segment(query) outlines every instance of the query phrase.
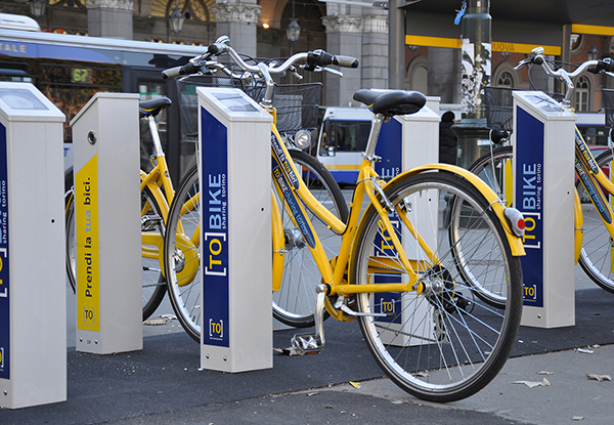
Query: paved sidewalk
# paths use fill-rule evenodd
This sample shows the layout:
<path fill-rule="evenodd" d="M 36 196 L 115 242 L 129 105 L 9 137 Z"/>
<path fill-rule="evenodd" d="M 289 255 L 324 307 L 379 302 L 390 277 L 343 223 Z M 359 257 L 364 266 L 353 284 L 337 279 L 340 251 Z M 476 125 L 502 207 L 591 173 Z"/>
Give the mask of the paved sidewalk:
<path fill-rule="evenodd" d="M 274 369 L 238 374 L 227 374 L 199 370 L 199 346 L 183 333 L 160 329 L 162 334 L 145 338 L 143 351 L 102 356 L 68 351 L 68 402 L 15 410 L 0 410 L 0 424 L 241 424 L 326 424 L 510 424 L 515 423 L 544 424 L 610 424 L 614 415 L 614 382 L 589 380 L 587 374 L 614 376 L 614 296 L 596 288 L 576 291 L 576 327 L 548 330 L 522 327 L 512 356 L 499 376 L 481 392 L 465 400 L 444 405 L 423 402 L 406 394 L 385 379 L 369 353 L 356 323 L 344 324 L 328 320 L 325 324 L 327 343 L 325 350 L 317 356 L 299 357 L 274 356 Z M 277 331 L 274 338 L 275 347 L 286 346 L 294 331 Z M 531 387 L 514 381 L 543 381 L 544 377 L 551 385 Z M 347 385 L 349 381 L 360 382 L 360 389 Z"/>

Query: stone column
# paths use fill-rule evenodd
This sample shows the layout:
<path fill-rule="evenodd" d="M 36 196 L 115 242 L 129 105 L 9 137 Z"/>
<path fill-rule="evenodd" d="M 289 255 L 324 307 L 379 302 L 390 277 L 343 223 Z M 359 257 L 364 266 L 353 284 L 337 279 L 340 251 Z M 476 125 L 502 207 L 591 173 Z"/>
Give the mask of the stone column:
<path fill-rule="evenodd" d="M 219 0 L 216 4 L 210 7 L 215 16 L 216 20 L 216 36 L 219 37 L 225 35 L 230 38 L 230 45 L 239 53 L 243 53 L 255 57 L 257 54 L 257 22 L 262 8 L 256 4 L 257 0 Z M 207 43 L 212 42 L 216 40 L 209 40 Z"/>
<path fill-rule="evenodd" d="M 358 69 L 342 68 L 343 78 L 327 73 L 325 77 L 327 90 L 324 94 L 325 98 L 323 104 L 327 106 L 359 106 L 352 99 L 354 94 L 362 85 L 361 77 L 362 63 L 362 24 L 363 20 L 362 16 L 350 15 L 330 15 L 322 18 L 327 34 L 327 52 L 336 55 L 342 55 L 356 57 L 361 62 Z"/>
<path fill-rule="evenodd" d="M 379 88 L 384 89 L 388 88 L 388 58 L 389 54 L 388 43 L 388 18 L 385 11 L 381 10 L 382 15 L 367 15 L 363 17 L 362 33 L 362 61 L 360 65 L 361 73 L 361 87 L 366 88 Z M 401 60 L 404 65 L 405 60 L 404 56 Z M 404 73 L 400 74 L 403 78 Z"/>
<path fill-rule="evenodd" d="M 103 37 L 132 40 L 133 38 L 133 8 L 134 0 L 88 0 L 87 4 L 88 14 L 88 35 L 96 37 Z"/>

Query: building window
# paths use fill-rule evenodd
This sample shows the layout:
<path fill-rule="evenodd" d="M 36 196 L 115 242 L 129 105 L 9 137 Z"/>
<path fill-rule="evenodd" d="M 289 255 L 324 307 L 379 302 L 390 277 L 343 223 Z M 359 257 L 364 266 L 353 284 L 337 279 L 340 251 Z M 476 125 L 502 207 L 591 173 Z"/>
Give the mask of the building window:
<path fill-rule="evenodd" d="M 585 76 L 581 76 L 576 82 L 575 86 L 575 90 L 574 107 L 577 112 L 585 111 L 589 111 L 590 85 L 590 80 Z"/>
<path fill-rule="evenodd" d="M 496 86 L 503 87 L 513 88 L 514 82 L 512 74 L 508 72 L 503 72 L 499 77 L 496 82 Z"/>
<path fill-rule="evenodd" d="M 428 59 L 426 55 L 419 55 L 410 62 L 407 68 L 405 76 L 404 89 L 418 91 L 427 95 L 428 93 Z"/>

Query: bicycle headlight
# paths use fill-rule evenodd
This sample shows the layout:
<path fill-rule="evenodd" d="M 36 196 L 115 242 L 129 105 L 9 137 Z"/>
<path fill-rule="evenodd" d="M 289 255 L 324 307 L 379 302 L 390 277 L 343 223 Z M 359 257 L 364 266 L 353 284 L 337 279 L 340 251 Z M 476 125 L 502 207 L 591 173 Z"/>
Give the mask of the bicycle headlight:
<path fill-rule="evenodd" d="M 298 131 L 297 131 L 294 138 L 294 142 L 297 147 L 302 150 L 305 149 L 311 145 L 311 132 L 307 130 L 303 129 L 302 129 Z"/>

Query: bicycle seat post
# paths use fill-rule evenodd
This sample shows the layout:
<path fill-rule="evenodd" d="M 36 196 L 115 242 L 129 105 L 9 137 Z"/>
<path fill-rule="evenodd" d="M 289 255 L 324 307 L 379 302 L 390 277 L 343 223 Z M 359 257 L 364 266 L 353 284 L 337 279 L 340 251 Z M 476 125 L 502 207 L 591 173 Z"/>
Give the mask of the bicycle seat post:
<path fill-rule="evenodd" d="M 153 148 L 152 157 L 156 158 L 165 156 L 164 151 L 163 151 L 157 125 L 153 116 L 150 115 L 146 117 L 150 131 L 152 139 L 153 144 Z"/>
<path fill-rule="evenodd" d="M 370 131 L 366 147 L 363 155 L 366 160 L 372 162 L 377 162 L 381 159 L 375 155 L 375 152 L 381 129 L 383 123 L 385 119 L 384 115 L 380 114 L 373 114 L 372 121 L 371 131 Z"/>

